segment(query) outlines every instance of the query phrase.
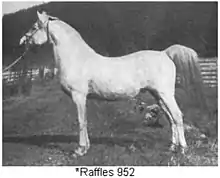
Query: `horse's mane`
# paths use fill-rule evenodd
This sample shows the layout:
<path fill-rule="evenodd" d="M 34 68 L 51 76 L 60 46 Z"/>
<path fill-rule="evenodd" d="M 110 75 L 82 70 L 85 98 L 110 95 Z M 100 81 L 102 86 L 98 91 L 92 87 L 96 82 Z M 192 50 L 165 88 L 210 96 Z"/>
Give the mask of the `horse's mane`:
<path fill-rule="evenodd" d="M 66 33 L 66 34 L 71 35 L 72 34 L 76 35 L 81 38 L 82 38 L 79 32 L 74 28 L 70 25 L 63 21 L 59 19 L 59 21 L 58 22 Z"/>
<path fill-rule="evenodd" d="M 79 32 L 73 27 L 67 23 L 59 19 L 56 23 L 58 24 L 63 31 L 64 34 L 68 35 L 68 37 L 73 43 L 77 43 L 77 45 L 81 45 L 87 48 L 89 52 L 90 51 L 95 52 L 93 48 L 87 44 Z"/>

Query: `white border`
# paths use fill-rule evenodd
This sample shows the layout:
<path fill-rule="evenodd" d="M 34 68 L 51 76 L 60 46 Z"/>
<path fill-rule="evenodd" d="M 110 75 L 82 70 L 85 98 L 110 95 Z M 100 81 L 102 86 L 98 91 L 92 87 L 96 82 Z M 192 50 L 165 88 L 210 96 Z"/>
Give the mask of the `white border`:
<path fill-rule="evenodd" d="M 217 177 L 217 175 L 219 175 L 218 167 L 160 167 L 154 166 L 156 167 L 150 167 L 139 166 L 135 167 L 135 177 L 140 178 L 147 178 L 158 177 L 162 178 L 166 177 L 173 178 L 171 177 L 178 178 L 188 178 L 190 177 L 197 178 Z M 76 167 L 68 166 L 61 167 L 57 166 L 52 167 L 48 167 L 42 166 L 44 167 L 2 167 L 1 170 L 1 177 L 6 178 L 4 177 L 26 178 L 40 178 L 62 178 L 60 177 L 66 178 L 85 177 L 87 176 L 80 176 L 80 174 L 75 172 Z M 111 169 L 115 170 L 118 168 L 114 166 L 110 166 L 112 167 L 101 167 L 104 169 Z M 96 167 L 89 167 L 90 169 L 94 169 Z M 114 177 L 120 177 L 115 175 Z"/>
<path fill-rule="evenodd" d="M 137 166 L 139 167 L 135 167 L 135 177 L 144 177 L 148 178 L 157 177 L 164 178 L 162 177 L 167 177 L 171 178 L 172 177 L 179 178 L 184 177 L 182 178 L 195 177 L 203 178 L 212 177 L 217 177 L 217 175 L 219 175 L 218 167 L 160 167 L 154 166 L 156 167 L 151 167 Z M 44 166 L 42 167 L 35 166 L 33 167 L 10 167 L 4 166 L 0 168 L 0 176 L 5 178 L 6 177 L 10 177 L 23 178 L 28 177 L 37 178 L 41 177 L 42 178 L 46 177 L 48 178 L 65 177 L 65 178 L 72 177 L 70 178 L 80 177 L 78 173 L 75 173 L 75 167 L 71 166 L 57 167 L 59 166 L 49 167 Z M 104 167 L 107 169 L 115 169 L 118 167 Z M 2 141 L 0 144 L 0 152 L 2 153 Z M 2 125 L 0 128 L 0 133 L 2 139 Z M 1 157 L 1 166 L 2 164 L 2 155 L 1 153 L 0 159 Z M 2 70 L 2 64 L 1 62 L 0 67 Z M 2 110 L 2 101 L 0 106 Z M 2 47 L 1 49 L 1 57 L 2 55 Z M 2 7 L 1 7 L 0 11 L 2 12 Z M 2 35 L 2 26 L 1 28 L 1 33 Z M 2 89 L 2 82 L 1 84 L 1 91 Z M 219 51 L 219 46 L 218 48 L 218 53 Z M 218 14 L 218 19 L 219 19 L 219 15 Z M 1 35 L 1 40 L 2 40 L 2 36 Z M 196 2 L 200 2 L 202 1 L 198 1 Z M 218 83 L 219 81 L 220 79 L 218 79 Z M 1 94 L 1 98 L 2 100 L 2 96 Z M 91 0 L 86 0 L 89 1 Z M 49 1 L 44 1 L 47 2 Z M 219 41 L 219 36 L 218 39 Z M 2 118 L 1 121 L 2 123 Z M 2 2 L 1 5 L 2 6 Z M 218 21 L 219 24 L 219 20 Z"/>

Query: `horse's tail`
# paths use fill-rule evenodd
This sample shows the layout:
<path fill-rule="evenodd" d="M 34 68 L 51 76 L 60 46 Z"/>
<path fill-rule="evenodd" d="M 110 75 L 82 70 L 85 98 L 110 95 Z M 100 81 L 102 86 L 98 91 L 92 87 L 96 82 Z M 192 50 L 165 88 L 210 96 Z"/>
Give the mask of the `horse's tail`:
<path fill-rule="evenodd" d="M 203 84 L 202 77 L 199 64 L 198 61 L 198 56 L 196 52 L 192 49 L 181 45 L 173 45 L 164 50 L 164 51 L 173 61 L 176 67 L 177 75 L 177 79 L 179 82 L 180 86 L 186 90 L 187 94 L 190 94 L 190 98 L 193 99 L 203 107 L 206 107 L 206 102 L 203 91 Z"/>

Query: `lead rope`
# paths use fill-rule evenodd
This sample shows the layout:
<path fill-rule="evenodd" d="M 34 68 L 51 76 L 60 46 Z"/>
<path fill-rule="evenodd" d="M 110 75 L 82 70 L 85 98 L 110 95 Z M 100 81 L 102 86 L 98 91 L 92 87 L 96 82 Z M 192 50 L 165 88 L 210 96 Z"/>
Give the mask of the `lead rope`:
<path fill-rule="evenodd" d="M 3 73 L 10 69 L 12 67 L 17 63 L 23 58 L 24 58 L 24 57 L 27 52 L 29 48 L 29 47 L 30 46 L 26 47 L 26 49 L 20 57 L 18 58 L 12 63 L 8 66 L 3 69 Z M 47 22 L 46 20 L 43 24 L 47 23 L 46 28 L 47 26 L 47 32 L 48 39 L 49 43 L 51 39 L 50 40 L 49 31 L 49 19 Z M 31 36 L 27 38 L 29 38 L 33 36 L 39 29 L 36 29 L 31 35 Z M 56 20 L 58 20 L 58 18 L 51 17 L 51 19 Z"/>
<path fill-rule="evenodd" d="M 7 71 L 11 68 L 23 58 L 24 58 L 24 57 L 27 52 L 27 51 L 26 49 L 20 57 L 19 57 L 12 63 L 3 69 L 3 73 Z"/>

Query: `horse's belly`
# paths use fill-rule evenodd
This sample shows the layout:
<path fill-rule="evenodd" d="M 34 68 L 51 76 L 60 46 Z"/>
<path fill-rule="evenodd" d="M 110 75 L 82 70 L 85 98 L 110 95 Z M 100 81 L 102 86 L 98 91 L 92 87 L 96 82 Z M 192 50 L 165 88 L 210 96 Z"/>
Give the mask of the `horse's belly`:
<path fill-rule="evenodd" d="M 116 85 L 112 83 L 102 82 L 90 82 L 89 87 L 89 93 L 92 94 L 99 95 L 99 97 L 105 98 L 110 100 L 114 100 L 127 98 L 131 98 L 135 96 L 139 93 L 140 89 L 140 88 L 132 86 L 131 84 L 125 84 L 121 83 L 120 85 Z"/>

